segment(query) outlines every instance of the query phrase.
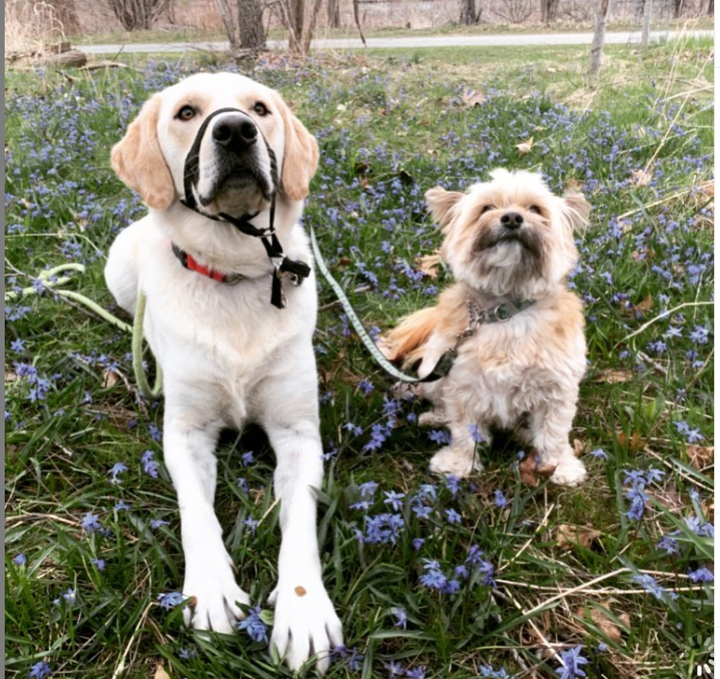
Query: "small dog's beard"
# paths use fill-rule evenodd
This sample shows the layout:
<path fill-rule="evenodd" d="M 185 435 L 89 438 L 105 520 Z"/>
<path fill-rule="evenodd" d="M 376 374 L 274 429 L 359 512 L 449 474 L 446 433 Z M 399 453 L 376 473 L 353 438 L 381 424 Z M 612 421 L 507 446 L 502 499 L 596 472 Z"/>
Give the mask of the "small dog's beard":
<path fill-rule="evenodd" d="M 530 296 L 529 292 L 535 294 L 537 290 L 545 287 L 547 276 L 547 260 L 544 241 L 534 230 L 522 228 L 509 233 L 506 229 L 499 230 L 491 229 L 482 232 L 475 241 L 471 267 L 479 287 L 495 295 L 501 296 L 506 295 Z"/>

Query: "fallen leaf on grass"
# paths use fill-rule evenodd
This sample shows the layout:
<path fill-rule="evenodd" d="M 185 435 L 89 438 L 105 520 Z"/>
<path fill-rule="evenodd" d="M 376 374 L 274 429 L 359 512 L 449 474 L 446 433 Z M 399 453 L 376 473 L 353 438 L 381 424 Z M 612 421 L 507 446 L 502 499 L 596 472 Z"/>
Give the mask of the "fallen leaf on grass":
<path fill-rule="evenodd" d="M 527 141 L 516 144 L 515 147 L 518 151 L 520 153 L 524 155 L 531 153 L 534 141 L 532 136 Z"/>
<path fill-rule="evenodd" d="M 519 466 L 521 482 L 527 486 L 536 487 L 540 481 L 539 477 L 549 478 L 554 472 L 557 466 L 556 464 L 540 463 L 535 452 L 531 451 L 523 460 Z"/>
<path fill-rule="evenodd" d="M 698 470 L 702 470 L 713 462 L 714 458 L 714 446 L 701 446 L 693 444 L 686 445 L 686 450 L 688 461 L 692 467 Z"/>
<path fill-rule="evenodd" d="M 649 295 L 638 303 L 634 305 L 631 305 L 625 308 L 625 311 L 629 313 L 634 314 L 637 312 L 642 313 L 646 313 L 652 309 L 654 304 L 654 301 L 651 295 Z"/>
<path fill-rule="evenodd" d="M 632 371 L 620 369 L 607 369 L 599 372 L 595 378 L 594 381 L 598 383 L 605 383 L 609 384 L 622 383 L 632 380 L 635 375 Z"/>
<path fill-rule="evenodd" d="M 573 544 L 577 544 L 588 549 L 592 546 L 596 539 L 600 537 L 601 532 L 589 526 L 576 526 L 568 524 L 562 524 L 557 527 L 556 542 L 557 546 L 563 548 L 570 548 Z"/>
<path fill-rule="evenodd" d="M 485 97 L 483 93 L 470 89 L 466 89 L 462 96 L 463 102 L 470 108 L 481 105 L 485 101 Z"/>
<path fill-rule="evenodd" d="M 114 371 L 104 370 L 100 388 L 107 389 L 113 386 L 117 383 L 119 379 L 117 375 Z"/>
<path fill-rule="evenodd" d="M 164 669 L 163 665 L 159 664 L 156 669 L 153 679 L 170 679 L 170 676 L 168 674 Z"/>
<path fill-rule="evenodd" d="M 435 254 L 427 255 L 417 258 L 416 262 L 420 271 L 425 275 L 429 276 L 433 280 L 437 278 L 438 272 L 437 267 L 439 266 L 442 260 L 440 254 L 436 253 Z"/>
<path fill-rule="evenodd" d="M 631 183 L 632 185 L 640 187 L 648 185 L 652 179 L 653 174 L 651 170 L 639 169 L 632 172 L 631 177 Z"/>
<path fill-rule="evenodd" d="M 617 614 L 612 611 L 611 606 L 612 601 L 608 600 L 599 604 L 597 607 L 593 606 L 589 611 L 590 619 L 607 638 L 617 643 L 621 640 L 623 630 L 615 623 L 615 620 L 624 627 L 629 629 L 631 622 L 630 616 L 626 613 Z M 579 607 L 574 613 L 581 618 L 586 618 L 586 611 L 584 607 Z"/>
<path fill-rule="evenodd" d="M 627 435 L 623 432 L 617 432 L 616 437 L 618 442 L 622 447 L 626 448 L 631 452 L 637 452 L 645 447 L 647 441 L 637 432 L 632 433 L 628 439 Z"/>

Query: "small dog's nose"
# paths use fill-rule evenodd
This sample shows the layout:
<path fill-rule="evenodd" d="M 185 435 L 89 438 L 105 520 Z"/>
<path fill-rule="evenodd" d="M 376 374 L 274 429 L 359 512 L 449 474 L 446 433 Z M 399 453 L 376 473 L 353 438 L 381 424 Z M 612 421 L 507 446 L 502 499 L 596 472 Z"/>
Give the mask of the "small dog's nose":
<path fill-rule="evenodd" d="M 229 118 L 218 121 L 214 127 L 212 133 L 213 138 L 216 143 L 228 149 L 237 151 L 246 149 L 256 142 L 258 133 L 256 125 L 250 120 L 235 118 Z"/>
<path fill-rule="evenodd" d="M 502 224 L 505 228 L 512 229 L 516 229 L 520 227 L 523 223 L 523 216 L 516 212 L 509 212 L 504 214 L 503 214 L 500 220 Z"/>

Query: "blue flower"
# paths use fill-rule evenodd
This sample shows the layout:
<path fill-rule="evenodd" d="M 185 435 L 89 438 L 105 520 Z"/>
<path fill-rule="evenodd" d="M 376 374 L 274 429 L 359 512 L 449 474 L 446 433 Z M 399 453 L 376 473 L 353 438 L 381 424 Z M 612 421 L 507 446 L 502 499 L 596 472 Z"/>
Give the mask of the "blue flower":
<path fill-rule="evenodd" d="M 425 679 L 426 674 L 426 670 L 425 666 L 419 666 L 416 668 L 406 670 L 406 676 L 412 679 Z"/>
<path fill-rule="evenodd" d="M 19 337 L 10 343 L 10 347 L 13 352 L 21 353 L 25 351 L 25 345 L 23 341 Z"/>
<path fill-rule="evenodd" d="M 242 454 L 242 462 L 243 466 L 248 466 L 253 463 L 254 459 L 254 454 L 252 451 L 248 451 Z"/>
<path fill-rule="evenodd" d="M 417 552 L 421 549 L 425 542 L 425 538 L 413 538 L 412 543 L 413 547 Z"/>
<path fill-rule="evenodd" d="M 390 504 L 394 511 L 399 511 L 402 507 L 402 500 L 405 496 L 405 493 L 398 493 L 392 490 L 385 493 L 386 498 L 383 502 L 386 504 Z"/>
<path fill-rule="evenodd" d="M 678 595 L 675 593 L 667 590 L 660 586 L 654 578 L 648 574 L 642 574 L 633 576 L 632 580 L 640 584 L 646 591 L 654 596 L 658 600 L 663 601 L 666 595 L 672 599 L 677 599 Z"/>
<path fill-rule="evenodd" d="M 680 532 L 676 530 L 673 534 L 665 535 L 656 545 L 657 548 L 665 551 L 667 555 L 675 554 L 679 554 L 678 541 L 672 535 L 676 535 Z"/>
<path fill-rule="evenodd" d="M 118 485 L 122 483 L 122 479 L 119 478 L 120 475 L 124 473 L 128 468 L 123 462 L 119 462 L 114 464 L 108 473 L 111 476 L 110 483 L 114 485 Z"/>
<path fill-rule="evenodd" d="M 241 491 L 242 492 L 246 494 L 249 492 L 249 485 L 247 480 L 243 477 L 238 477 L 237 479 L 237 483 L 238 487 Z"/>
<path fill-rule="evenodd" d="M 25 566 L 27 563 L 27 558 L 25 554 L 23 553 L 19 553 L 21 554 L 16 555 L 12 560 L 15 565 L 18 566 Z"/>
<path fill-rule="evenodd" d="M 460 514 L 454 509 L 451 508 L 445 511 L 447 518 L 448 523 L 453 524 L 459 524 L 462 522 L 462 518 Z"/>
<path fill-rule="evenodd" d="M 496 671 L 491 665 L 482 665 L 478 668 L 481 676 L 490 679 L 511 679 L 510 675 L 508 675 L 506 670 L 503 667 Z"/>
<path fill-rule="evenodd" d="M 688 575 L 692 581 L 696 583 L 701 582 L 714 582 L 714 575 L 707 567 L 702 567 L 694 571 L 689 571 Z"/>
<path fill-rule="evenodd" d="M 494 502 L 495 506 L 499 508 L 503 508 L 507 506 L 508 502 L 501 490 L 497 489 L 494 492 L 495 497 Z"/>
<path fill-rule="evenodd" d="M 160 593 L 157 598 L 161 607 L 168 611 L 176 607 L 184 601 L 184 596 L 179 592 L 176 591 L 168 593 Z"/>
<path fill-rule="evenodd" d="M 41 661 L 31 666 L 30 671 L 28 675 L 30 679 L 44 679 L 52 674 L 50 666 L 46 661 Z"/>
<path fill-rule="evenodd" d="M 404 608 L 399 607 L 394 609 L 393 613 L 396 619 L 396 621 L 393 626 L 395 627 L 399 627 L 403 629 L 407 629 L 407 616 L 406 612 Z"/>
<path fill-rule="evenodd" d="M 86 532 L 90 534 L 99 532 L 103 532 L 103 527 L 99 521 L 98 516 L 89 512 L 83 518 L 81 524 L 81 528 Z"/>
<path fill-rule="evenodd" d="M 96 558 L 92 560 L 92 562 L 96 567 L 98 571 L 102 571 L 105 569 L 106 565 L 105 560 L 104 560 L 100 558 Z"/>
<path fill-rule="evenodd" d="M 161 526 L 165 526 L 169 525 L 169 522 L 163 520 L 157 519 L 152 519 L 149 523 L 151 529 L 155 530 L 161 527 Z"/>
<path fill-rule="evenodd" d="M 259 520 L 254 519 L 251 515 L 243 521 L 243 525 L 247 526 L 250 531 L 252 535 L 255 535 L 257 526 L 259 525 Z"/>
<path fill-rule="evenodd" d="M 399 663 L 392 661 L 389 663 L 383 663 L 384 668 L 388 670 L 388 679 L 393 679 L 404 675 L 406 670 L 405 670 L 404 666 Z"/>
<path fill-rule="evenodd" d="M 373 498 L 379 484 L 373 481 L 369 481 L 364 483 L 359 486 L 359 490 L 362 498 Z"/>
<path fill-rule="evenodd" d="M 435 561 L 427 561 L 423 567 L 426 571 L 419 579 L 420 583 L 429 589 L 433 589 L 442 590 L 445 586 L 447 582 L 447 579 L 440 569 L 439 564 Z"/>
<path fill-rule="evenodd" d="M 608 454 L 601 448 L 595 450 L 588 453 L 590 455 L 596 458 L 606 460 L 609 458 Z"/>
<path fill-rule="evenodd" d="M 261 618 L 261 609 L 259 606 L 250 609 L 245 619 L 237 623 L 238 630 L 245 631 L 252 640 L 256 642 L 267 642 L 267 627 Z"/>
<path fill-rule="evenodd" d="M 158 478 L 158 463 L 154 459 L 154 452 L 150 450 L 146 450 L 142 455 L 141 462 L 143 469 L 147 474 L 153 478 Z"/>
<path fill-rule="evenodd" d="M 555 670 L 561 679 L 574 679 L 587 676 L 585 672 L 578 666 L 587 664 L 588 660 L 581 655 L 582 647 L 579 645 L 567 651 L 561 651 L 560 654 L 562 665 L 563 666 Z"/>

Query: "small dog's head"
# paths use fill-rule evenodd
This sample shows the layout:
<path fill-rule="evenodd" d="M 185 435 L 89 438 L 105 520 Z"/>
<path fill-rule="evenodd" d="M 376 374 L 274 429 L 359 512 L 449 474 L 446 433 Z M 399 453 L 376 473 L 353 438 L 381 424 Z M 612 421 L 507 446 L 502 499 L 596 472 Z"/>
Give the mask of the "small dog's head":
<path fill-rule="evenodd" d="M 202 210 L 210 214 L 226 213 L 236 216 L 266 210 L 276 189 L 290 201 L 300 201 L 308 194 L 308 185 L 317 166 L 318 150 L 315 139 L 292 113 L 277 92 L 237 73 L 195 74 L 155 95 L 145 104 L 123 138 L 112 150 L 112 165 L 119 177 L 139 194 L 151 208 L 163 210 L 185 194 L 184 177 L 188 154 L 198 152 L 192 187 L 195 200 Z M 278 168 L 273 172 L 273 154 Z M 219 109 L 234 109 L 215 114 Z M 276 187 L 274 173 L 280 182 Z M 202 124 L 211 117 L 204 129 Z"/>
<path fill-rule="evenodd" d="M 491 295 L 535 298 L 561 281 L 574 267 L 578 255 L 574 242 L 573 231 L 587 223 L 590 206 L 580 193 L 571 193 L 563 197 L 553 195 L 539 174 L 523 171 L 510 172 L 498 169 L 491 173 L 491 181 L 471 186 L 465 194 L 434 188 L 425 193 L 428 207 L 445 235 L 441 253 L 457 279 L 480 291 Z"/>

